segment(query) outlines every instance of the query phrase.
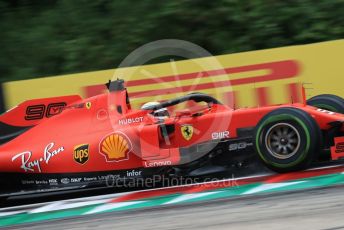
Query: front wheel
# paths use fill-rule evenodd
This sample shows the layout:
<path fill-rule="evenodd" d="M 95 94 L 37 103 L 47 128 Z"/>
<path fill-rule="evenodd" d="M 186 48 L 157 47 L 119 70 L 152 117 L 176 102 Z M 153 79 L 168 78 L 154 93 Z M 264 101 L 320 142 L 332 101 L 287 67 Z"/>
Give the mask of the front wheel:
<path fill-rule="evenodd" d="M 338 96 L 329 94 L 324 94 L 309 98 L 311 99 L 307 100 L 307 104 L 318 108 L 328 110 L 333 112 L 342 113 L 344 114 L 344 99 Z"/>
<path fill-rule="evenodd" d="M 299 109 L 293 108 L 280 108 L 269 113 L 257 124 L 255 131 L 255 150 L 259 157 L 266 166 L 272 170 L 278 172 L 287 172 L 305 169 L 311 162 L 317 158 L 317 154 L 320 148 L 321 136 L 320 130 L 314 119 L 305 112 Z"/>

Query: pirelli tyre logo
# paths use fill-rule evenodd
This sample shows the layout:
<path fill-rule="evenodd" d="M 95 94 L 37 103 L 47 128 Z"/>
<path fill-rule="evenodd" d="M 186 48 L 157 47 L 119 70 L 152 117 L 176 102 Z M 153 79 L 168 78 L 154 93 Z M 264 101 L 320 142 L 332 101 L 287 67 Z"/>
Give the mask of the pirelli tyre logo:
<path fill-rule="evenodd" d="M 120 132 L 115 132 L 117 133 L 112 133 L 103 138 L 99 146 L 99 152 L 105 157 L 107 162 L 115 162 L 119 161 L 128 160 L 129 158 L 129 153 L 132 149 L 132 145 L 129 139 L 125 134 Z"/>
<path fill-rule="evenodd" d="M 89 144 L 84 144 L 76 146 L 75 145 L 73 156 L 75 161 L 80 164 L 85 164 L 89 159 Z"/>

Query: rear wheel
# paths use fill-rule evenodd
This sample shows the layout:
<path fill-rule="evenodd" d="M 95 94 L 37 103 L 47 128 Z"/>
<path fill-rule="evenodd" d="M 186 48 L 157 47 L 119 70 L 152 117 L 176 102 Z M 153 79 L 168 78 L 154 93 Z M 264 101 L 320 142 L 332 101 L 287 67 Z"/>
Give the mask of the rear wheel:
<path fill-rule="evenodd" d="M 329 94 L 324 94 L 322 95 L 317 96 L 310 98 L 312 99 L 307 100 L 307 104 L 315 107 L 331 111 L 339 113 L 344 113 L 344 99 L 338 96 Z"/>
<path fill-rule="evenodd" d="M 293 108 L 280 108 L 269 113 L 257 124 L 255 131 L 255 150 L 259 157 L 266 166 L 274 171 L 281 172 L 287 172 L 299 170 L 306 168 L 311 162 L 317 158 L 317 154 L 320 147 L 321 137 L 320 129 L 314 119 L 305 112 L 299 109 Z"/>

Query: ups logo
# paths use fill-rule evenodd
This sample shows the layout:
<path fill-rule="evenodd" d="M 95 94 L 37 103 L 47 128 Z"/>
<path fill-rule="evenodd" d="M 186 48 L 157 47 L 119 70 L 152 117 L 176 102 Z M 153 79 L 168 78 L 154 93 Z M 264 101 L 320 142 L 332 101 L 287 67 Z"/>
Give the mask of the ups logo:
<path fill-rule="evenodd" d="M 73 156 L 75 161 L 80 164 L 84 164 L 88 161 L 89 157 L 89 144 L 83 144 L 74 147 L 74 151 Z"/>

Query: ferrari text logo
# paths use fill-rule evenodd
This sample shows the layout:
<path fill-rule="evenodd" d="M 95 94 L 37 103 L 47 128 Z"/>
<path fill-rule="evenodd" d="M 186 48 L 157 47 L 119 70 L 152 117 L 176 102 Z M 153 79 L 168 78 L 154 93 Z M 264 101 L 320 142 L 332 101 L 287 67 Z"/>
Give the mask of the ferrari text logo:
<path fill-rule="evenodd" d="M 344 137 L 336 137 L 335 140 L 335 145 L 331 147 L 331 156 L 332 160 L 337 160 L 341 158 L 344 158 Z"/>
<path fill-rule="evenodd" d="M 115 132 L 115 133 L 110 134 L 103 138 L 104 139 L 100 142 L 99 149 L 100 153 L 105 156 L 107 162 L 120 161 L 129 159 L 128 158 L 129 153 L 132 149 L 132 146 L 130 141 L 128 137 L 123 133 L 119 132 Z"/>
<path fill-rule="evenodd" d="M 338 153 L 344 153 L 344 142 L 339 142 L 341 143 L 337 143 L 335 147 L 336 147 L 336 148 L 335 152 Z"/>
<path fill-rule="evenodd" d="M 192 138 L 193 134 L 193 126 L 191 125 L 182 125 L 181 128 L 181 133 L 185 140 L 190 140 Z"/>
<path fill-rule="evenodd" d="M 84 144 L 76 146 L 75 145 L 74 150 L 73 157 L 76 162 L 80 164 L 84 164 L 88 161 L 89 157 L 89 144 Z"/>

